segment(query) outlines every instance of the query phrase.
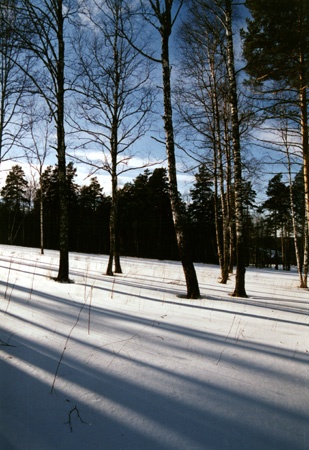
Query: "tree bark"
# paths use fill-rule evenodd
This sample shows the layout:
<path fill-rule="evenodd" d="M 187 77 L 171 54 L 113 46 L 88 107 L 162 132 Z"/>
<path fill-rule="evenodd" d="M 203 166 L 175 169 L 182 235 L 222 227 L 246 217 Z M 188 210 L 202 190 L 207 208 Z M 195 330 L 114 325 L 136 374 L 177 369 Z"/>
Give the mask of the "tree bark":
<path fill-rule="evenodd" d="M 106 275 L 112 276 L 115 273 L 122 273 L 121 264 L 120 264 L 118 228 L 118 202 L 117 179 L 117 175 L 115 172 L 112 176 L 112 196 L 110 216 L 109 226 L 110 236 L 110 247 L 108 264 L 106 272 Z M 113 262 L 114 264 L 114 273 L 113 271 Z"/>
<path fill-rule="evenodd" d="M 298 242 L 298 234 L 297 227 L 296 214 L 294 204 L 294 199 L 293 188 L 291 168 L 291 160 L 288 145 L 287 143 L 286 149 L 288 165 L 289 187 L 289 197 L 291 213 L 292 223 L 293 235 L 295 255 L 300 282 L 300 289 L 305 287 L 303 275 L 303 265 L 301 261 L 301 257 Z M 286 137 L 288 132 L 286 128 L 285 133 Z M 287 140 L 287 137 L 284 139 Z"/>
<path fill-rule="evenodd" d="M 61 0 L 57 1 L 57 16 L 58 28 L 57 32 L 58 46 L 57 77 L 57 90 L 56 94 L 57 102 L 56 123 L 57 131 L 57 147 L 58 165 L 59 187 L 60 228 L 59 237 L 59 245 L 60 255 L 58 275 L 55 281 L 64 282 L 69 282 L 69 261 L 68 238 L 68 207 L 66 179 L 66 152 L 65 141 L 64 118 L 64 51 L 63 22 L 64 22 L 62 9 L 63 5 Z"/>
<path fill-rule="evenodd" d="M 220 119 L 220 114 L 218 97 L 217 93 L 218 87 L 214 61 L 214 56 L 208 53 L 210 69 L 212 100 L 212 109 L 214 125 L 213 136 L 214 160 L 214 184 L 215 188 L 214 193 L 214 206 L 215 224 L 218 256 L 221 273 L 220 284 L 226 284 L 229 276 L 228 269 L 229 231 L 229 225 L 227 202 L 224 187 L 223 149 L 222 140 L 222 133 Z M 218 182 L 220 187 L 220 197 L 222 220 L 222 230 L 220 230 L 219 219 L 219 195 Z"/>
<path fill-rule="evenodd" d="M 232 127 L 233 157 L 234 155 L 234 175 L 235 197 L 235 216 L 236 238 L 236 281 L 234 291 L 232 295 L 236 297 L 247 297 L 245 289 L 245 251 L 243 219 L 242 200 L 241 194 L 242 190 L 242 169 L 239 126 L 237 88 L 234 58 L 234 51 L 232 29 L 232 13 L 231 0 L 225 0 L 226 10 L 225 12 L 226 22 L 227 56 L 228 73 L 230 96 Z"/>
<path fill-rule="evenodd" d="M 116 29 L 114 40 L 113 52 L 114 74 L 114 82 L 113 103 L 111 106 L 113 110 L 112 121 L 110 144 L 111 152 L 111 168 L 112 190 L 112 196 L 110 216 L 110 224 L 109 228 L 110 232 L 110 252 L 106 275 L 113 275 L 113 260 L 115 265 L 115 273 L 122 273 L 120 262 L 119 247 L 118 224 L 118 179 L 117 172 L 118 140 L 119 116 L 120 84 L 121 74 L 120 72 L 121 62 L 119 58 L 118 43 L 118 29 Z M 118 14 L 119 12 L 117 8 L 116 14 L 117 28 L 118 26 L 119 17 Z"/>
<path fill-rule="evenodd" d="M 40 251 L 43 256 L 44 253 L 44 209 L 43 194 L 42 189 L 41 174 L 40 177 L 40 220 Z"/>
<path fill-rule="evenodd" d="M 304 231 L 307 235 L 304 240 L 304 257 L 303 272 L 301 288 L 307 288 L 308 268 L 308 249 L 309 209 L 309 153 L 308 130 L 308 124 L 307 101 L 307 91 L 302 74 L 300 80 L 300 96 L 301 118 L 302 152 L 303 150 L 303 171 L 304 183 L 305 205 L 305 210 L 306 226 Z"/>
<path fill-rule="evenodd" d="M 171 12 L 172 2 L 166 2 L 166 7 L 165 11 L 161 13 L 160 18 L 161 28 L 160 26 L 161 38 L 162 75 L 163 81 L 164 109 L 164 125 L 166 140 L 166 148 L 168 163 L 169 185 L 169 193 L 173 219 L 179 253 L 186 281 L 187 291 L 187 298 L 196 299 L 200 297 L 199 287 L 195 269 L 191 258 L 190 251 L 185 233 L 177 182 L 177 177 L 175 151 L 174 134 L 172 114 L 171 89 L 171 71 L 169 57 L 169 39 L 172 27 Z"/>

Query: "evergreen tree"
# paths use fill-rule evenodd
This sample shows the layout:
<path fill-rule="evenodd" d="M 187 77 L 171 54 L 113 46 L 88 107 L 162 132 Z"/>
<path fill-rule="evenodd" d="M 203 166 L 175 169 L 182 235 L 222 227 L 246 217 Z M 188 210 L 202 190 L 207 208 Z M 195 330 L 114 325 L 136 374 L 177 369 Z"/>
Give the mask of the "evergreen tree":
<path fill-rule="evenodd" d="M 188 211 L 190 227 L 191 240 L 195 259 L 205 262 L 212 263 L 217 262 L 216 238 L 215 227 L 214 197 L 212 177 L 205 165 L 201 165 L 198 172 L 195 176 L 195 182 L 192 189 L 190 191 L 191 201 L 188 207 Z"/>
<path fill-rule="evenodd" d="M 281 259 L 285 267 L 288 267 L 286 255 L 286 241 L 285 237 L 288 236 L 291 228 L 291 222 L 290 199 L 289 187 L 282 182 L 282 174 L 280 173 L 276 175 L 269 181 L 266 193 L 269 198 L 263 203 L 263 207 L 269 211 L 270 213 L 268 220 L 274 231 L 274 236 L 275 254 L 274 258 L 275 262 L 275 267 L 278 271 L 278 266 L 280 259 Z M 279 259 L 279 253 L 277 241 L 278 239 L 278 229 L 281 233 L 281 254 L 283 256 Z"/>
<path fill-rule="evenodd" d="M 5 184 L 1 191 L 1 196 L 2 196 L 7 216 L 7 240 L 9 244 L 13 244 L 24 222 L 26 211 L 29 207 L 28 188 L 28 182 L 25 177 L 25 174 L 21 166 L 15 164 L 7 176 Z"/>
<path fill-rule="evenodd" d="M 207 169 L 205 165 L 201 165 L 198 172 L 195 176 L 195 182 L 192 189 L 190 190 L 190 194 L 192 201 L 189 206 L 190 219 L 196 222 L 202 221 L 205 222 L 213 222 L 214 218 L 213 203 L 213 183 L 211 179 L 211 175 Z"/>
<path fill-rule="evenodd" d="M 97 211 L 97 210 L 102 202 L 104 197 L 103 192 L 103 188 L 101 187 L 97 177 L 92 177 L 89 185 L 81 186 L 79 194 L 79 203 L 82 208 L 86 211 Z"/>
<path fill-rule="evenodd" d="M 75 213 L 76 219 L 75 223 L 76 231 L 76 251 L 81 251 L 99 253 L 109 253 L 109 226 L 110 204 L 110 197 L 106 197 L 103 193 L 103 188 L 101 187 L 97 177 L 92 177 L 89 185 L 83 186 L 79 189 L 78 202 L 78 218 Z"/>
<path fill-rule="evenodd" d="M 28 201 L 27 196 L 27 192 L 28 182 L 25 178 L 25 174 L 21 166 L 15 164 L 7 176 L 5 185 L 1 191 L 1 195 L 7 207 L 12 210 L 19 210 L 23 209 Z"/>
<path fill-rule="evenodd" d="M 151 172 L 147 169 L 141 174 L 131 183 L 126 184 L 120 192 L 119 205 L 120 236 L 122 244 L 122 250 L 125 255 L 125 253 L 141 257 L 148 257 L 162 259 L 178 259 L 177 245 L 173 223 L 168 191 L 168 180 L 165 168 L 158 168 Z"/>
<path fill-rule="evenodd" d="M 59 234 L 61 215 L 59 209 L 60 194 L 59 173 L 58 165 L 54 166 L 56 167 L 48 166 L 41 176 L 41 189 L 37 190 L 35 198 L 36 208 L 39 209 L 38 205 L 40 200 L 40 196 L 42 195 L 44 208 L 45 238 L 46 246 L 50 248 L 59 248 Z M 66 175 L 65 192 L 68 211 L 68 217 L 70 214 L 70 221 L 68 220 L 68 225 L 70 230 L 73 234 L 70 238 L 70 246 L 76 239 L 75 233 L 76 229 L 77 217 L 76 215 L 78 203 L 78 193 L 79 187 L 73 182 L 76 175 L 76 170 L 72 162 L 69 162 L 66 168 Z"/>

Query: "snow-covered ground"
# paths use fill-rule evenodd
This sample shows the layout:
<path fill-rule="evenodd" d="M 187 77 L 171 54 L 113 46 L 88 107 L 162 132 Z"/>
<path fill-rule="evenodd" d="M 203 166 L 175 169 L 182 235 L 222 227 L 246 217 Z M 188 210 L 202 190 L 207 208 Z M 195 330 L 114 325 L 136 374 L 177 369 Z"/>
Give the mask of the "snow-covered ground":
<path fill-rule="evenodd" d="M 48 251 L 42 257 L 36 249 L 0 246 L 0 450 L 7 450 L 162 450 L 276 450 L 309 450 L 309 291 L 298 289 L 298 275 L 294 272 L 248 269 L 246 278 L 247 299 L 233 298 L 234 276 L 225 287 L 218 283 L 219 267 L 200 264 L 196 265 L 202 296 L 201 300 L 186 300 L 180 296 L 186 292 L 181 265 L 175 262 L 122 258 L 123 275 L 108 277 L 103 275 L 107 261 L 106 256 L 70 254 L 70 273 L 75 284 L 59 284 L 52 280 L 58 269 L 58 252 Z"/>

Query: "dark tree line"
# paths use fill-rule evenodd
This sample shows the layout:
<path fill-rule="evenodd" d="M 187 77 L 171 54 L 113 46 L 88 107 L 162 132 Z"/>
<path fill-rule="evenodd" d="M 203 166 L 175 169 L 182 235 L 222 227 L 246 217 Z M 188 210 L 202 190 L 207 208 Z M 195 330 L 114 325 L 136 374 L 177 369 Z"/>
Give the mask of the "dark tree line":
<path fill-rule="evenodd" d="M 123 255 L 178 260 L 179 256 L 168 191 L 169 185 L 166 169 L 159 168 L 152 171 L 146 170 L 130 183 L 125 184 L 119 191 L 119 246 Z M 49 166 L 42 174 L 40 187 L 31 190 L 21 166 L 15 165 L 8 174 L 5 185 L 1 191 L 1 214 L 0 243 L 40 247 L 40 199 L 43 198 L 44 238 L 44 248 L 59 249 L 59 223 L 60 225 L 58 167 Z M 69 227 L 69 251 L 91 252 L 109 254 L 109 218 L 112 198 L 105 195 L 96 177 L 93 177 L 88 185 L 78 186 L 74 181 L 76 170 L 71 162 L 67 167 L 67 188 Z M 181 206 L 195 261 L 217 262 L 213 221 L 213 194 L 210 188 L 203 186 L 204 181 L 197 176 L 196 188 L 192 190 L 192 201 L 188 207 L 182 200 Z M 204 238 L 202 247 L 200 238 Z M 205 233 L 209 238 L 204 240 Z"/>
<path fill-rule="evenodd" d="M 131 182 L 124 185 L 119 191 L 119 245 L 122 255 L 159 259 L 180 260 L 169 198 L 167 170 L 163 168 L 158 168 L 151 171 L 147 169 Z M 5 184 L 1 191 L 0 215 L 1 213 L 0 243 L 40 247 L 40 203 L 43 198 L 44 240 L 44 248 L 59 249 L 59 227 L 60 221 L 58 167 L 48 166 L 42 175 L 40 187 L 31 187 L 21 167 L 16 164 L 7 176 Z M 292 228 L 289 186 L 282 181 L 282 174 L 277 174 L 269 183 L 266 194 L 267 198 L 260 209 L 255 207 L 255 193 L 249 183 L 242 196 L 244 224 L 244 236 L 246 252 L 246 263 L 261 267 L 273 265 L 277 269 L 281 264 L 287 271 L 295 261 L 295 255 L 291 232 Z M 80 186 L 75 183 L 76 169 L 71 162 L 67 166 L 66 184 L 68 203 L 69 231 L 69 251 L 109 254 L 109 219 L 112 200 L 110 196 L 105 195 L 96 177 L 92 177 L 88 185 Z M 215 193 L 208 169 L 203 164 L 196 175 L 188 203 L 181 200 L 181 208 L 188 240 L 194 261 L 218 264 L 218 247 L 215 223 Z M 302 175 L 300 171 L 293 181 L 293 192 L 297 221 L 297 235 L 299 243 L 303 242 L 305 211 L 303 196 Z M 219 231 L 222 236 L 223 230 L 222 211 L 219 211 Z"/>

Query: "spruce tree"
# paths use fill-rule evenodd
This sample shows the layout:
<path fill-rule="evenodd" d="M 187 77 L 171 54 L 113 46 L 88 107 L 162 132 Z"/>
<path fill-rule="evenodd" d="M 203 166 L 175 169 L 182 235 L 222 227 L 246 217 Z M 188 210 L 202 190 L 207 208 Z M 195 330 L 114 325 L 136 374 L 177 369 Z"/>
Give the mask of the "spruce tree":
<path fill-rule="evenodd" d="M 6 180 L 4 187 L 1 190 L 1 194 L 8 217 L 8 224 L 7 222 L 8 230 L 7 238 L 9 244 L 13 244 L 24 221 L 26 210 L 29 205 L 29 199 L 27 195 L 28 191 L 28 182 L 25 177 L 25 173 L 20 165 L 15 165 L 8 174 Z"/>

